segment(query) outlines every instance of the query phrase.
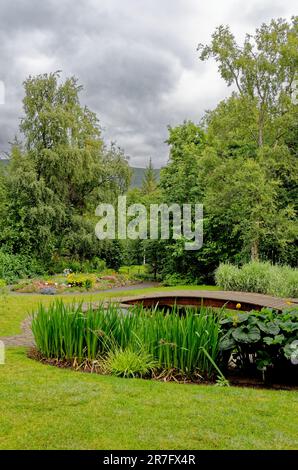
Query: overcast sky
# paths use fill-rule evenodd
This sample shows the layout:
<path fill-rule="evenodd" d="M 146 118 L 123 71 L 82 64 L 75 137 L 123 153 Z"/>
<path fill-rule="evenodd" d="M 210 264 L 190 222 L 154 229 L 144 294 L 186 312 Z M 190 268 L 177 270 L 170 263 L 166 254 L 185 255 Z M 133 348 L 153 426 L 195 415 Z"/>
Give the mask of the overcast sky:
<path fill-rule="evenodd" d="M 174 125 L 188 119 L 198 122 L 206 109 L 214 108 L 218 101 L 229 95 L 230 91 L 219 76 L 216 65 L 211 62 L 199 62 L 196 50 L 197 44 L 209 42 L 212 33 L 218 24 L 229 24 L 238 40 L 243 40 L 245 33 L 253 33 L 256 27 L 274 17 L 290 18 L 295 12 L 294 0 L 251 0 L 247 2 L 239 0 L 110 0 L 0 0 L 0 60 L 1 66 L 0 79 L 4 82 L 6 90 L 6 102 L 0 106 L 0 151 L 6 151 L 10 148 L 8 143 L 16 133 L 22 111 L 22 82 L 29 75 L 62 70 L 64 76 L 75 75 L 84 86 L 81 101 L 97 113 L 104 131 L 105 139 L 116 141 L 130 157 L 131 165 L 144 167 L 151 155 L 155 168 L 162 166 L 167 161 L 168 149 L 164 142 L 167 136 L 167 124 Z"/>

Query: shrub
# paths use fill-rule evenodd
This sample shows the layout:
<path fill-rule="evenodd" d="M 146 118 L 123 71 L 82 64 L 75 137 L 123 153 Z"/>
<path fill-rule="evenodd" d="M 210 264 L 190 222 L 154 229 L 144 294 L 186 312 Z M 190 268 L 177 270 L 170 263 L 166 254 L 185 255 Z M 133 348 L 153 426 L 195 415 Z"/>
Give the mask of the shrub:
<path fill-rule="evenodd" d="M 239 268 L 233 265 L 229 264 L 220 264 L 215 273 L 215 277 L 216 285 L 219 286 L 225 290 L 240 290 L 239 285 L 239 275 L 240 271 Z"/>
<path fill-rule="evenodd" d="M 298 269 L 291 268 L 287 266 L 276 265 L 272 265 L 268 262 L 252 262 L 244 265 L 240 268 L 230 264 L 221 264 L 216 271 L 215 276 L 216 284 L 226 290 L 234 290 L 269 294 L 282 297 L 298 297 Z"/>
<path fill-rule="evenodd" d="M 267 370 L 267 368 L 277 368 L 281 369 L 290 365 L 291 356 L 293 352 L 292 347 L 298 339 L 298 309 L 292 309 L 281 313 L 268 309 L 264 309 L 260 312 L 254 312 L 238 314 L 233 315 L 221 320 L 221 333 L 220 348 L 226 368 L 231 354 L 232 354 L 238 367 L 245 370 L 254 369 Z"/>
<path fill-rule="evenodd" d="M 104 272 L 102 271 L 106 270 L 106 262 L 103 260 L 97 257 L 96 257 L 92 259 L 92 266 L 94 271 L 99 272 Z"/>
<path fill-rule="evenodd" d="M 72 287 L 85 288 L 88 290 L 92 288 L 93 286 L 93 280 L 85 275 L 69 274 L 67 277 L 67 281 L 68 285 Z"/>
<path fill-rule="evenodd" d="M 106 370 L 113 375 L 119 376 L 127 378 L 142 377 L 146 377 L 156 368 L 157 364 L 156 362 L 150 354 L 144 350 L 135 351 L 130 348 L 126 348 L 125 350 L 119 349 L 114 350 L 116 351 L 110 351 L 105 362 Z"/>
<path fill-rule="evenodd" d="M 1 251 L 0 252 L 0 277 L 8 283 L 15 283 L 18 279 L 37 275 L 44 274 L 44 269 L 38 261 L 33 258 L 28 257 L 23 255 L 15 255 Z"/>
<path fill-rule="evenodd" d="M 106 269 L 106 265 L 105 261 L 97 257 L 92 258 L 94 259 L 82 261 L 75 259 L 63 257 L 54 258 L 48 266 L 47 268 L 49 273 L 52 274 L 62 273 L 66 270 L 70 270 L 75 273 L 80 273 L 80 272 L 84 273 L 101 272 Z"/>
<path fill-rule="evenodd" d="M 134 279 L 142 279 L 144 280 L 151 279 L 151 277 L 149 274 L 147 265 L 132 265 L 128 266 L 121 266 L 119 269 L 119 273 L 129 278 Z"/>
<path fill-rule="evenodd" d="M 199 284 L 199 281 L 190 276 L 181 276 L 178 274 L 169 274 L 164 277 L 162 284 L 165 286 L 168 286 L 185 285 Z"/>

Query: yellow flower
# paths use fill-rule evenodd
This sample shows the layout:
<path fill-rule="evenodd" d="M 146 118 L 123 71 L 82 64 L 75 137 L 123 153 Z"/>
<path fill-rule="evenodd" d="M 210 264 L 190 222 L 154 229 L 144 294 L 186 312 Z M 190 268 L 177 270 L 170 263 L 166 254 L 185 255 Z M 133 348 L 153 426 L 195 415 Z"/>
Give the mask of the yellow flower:
<path fill-rule="evenodd" d="M 241 303 L 237 303 L 236 306 L 237 309 L 240 309 L 241 307 Z"/>

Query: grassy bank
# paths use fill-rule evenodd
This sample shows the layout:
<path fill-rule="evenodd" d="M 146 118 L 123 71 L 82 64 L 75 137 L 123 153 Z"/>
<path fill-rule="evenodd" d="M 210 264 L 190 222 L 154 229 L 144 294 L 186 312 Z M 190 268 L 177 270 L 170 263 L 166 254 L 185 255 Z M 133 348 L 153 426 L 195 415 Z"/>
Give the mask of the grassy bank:
<path fill-rule="evenodd" d="M 244 388 L 186 385 L 85 374 L 43 365 L 27 358 L 23 349 L 8 349 L 6 365 L 0 365 L 0 412 L 1 416 L 0 449 L 227 449 L 293 449 L 297 447 L 298 437 L 298 418 L 293 412 L 298 403 L 298 396 L 296 392 L 262 390 Z"/>

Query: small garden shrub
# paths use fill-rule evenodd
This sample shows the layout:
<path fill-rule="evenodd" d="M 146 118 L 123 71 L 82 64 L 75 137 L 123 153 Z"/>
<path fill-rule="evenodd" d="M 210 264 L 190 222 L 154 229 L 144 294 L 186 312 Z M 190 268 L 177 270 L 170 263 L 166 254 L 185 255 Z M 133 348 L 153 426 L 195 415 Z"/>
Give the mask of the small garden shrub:
<path fill-rule="evenodd" d="M 298 269 L 291 268 L 287 266 L 273 265 L 267 262 L 252 262 L 242 266 L 241 268 L 230 264 L 221 264 L 216 271 L 215 276 L 216 284 L 226 290 L 253 292 L 273 295 L 283 297 L 298 297 Z"/>
<path fill-rule="evenodd" d="M 296 350 L 296 356 L 298 352 L 298 309 L 291 309 L 282 313 L 273 311 L 269 309 L 264 309 L 260 312 L 255 312 L 235 314 L 221 320 L 221 334 L 220 347 L 222 358 L 226 368 L 231 355 L 232 354 L 238 368 L 247 371 L 258 369 L 264 371 L 275 369 L 284 370 L 292 366 L 291 360 Z"/>
<path fill-rule="evenodd" d="M 69 274 L 67 277 L 67 284 L 71 287 L 73 287 L 84 288 L 88 290 L 92 288 L 93 286 L 93 280 L 89 277 L 85 275 L 83 275 Z"/>
<path fill-rule="evenodd" d="M 125 350 L 119 349 L 114 350 L 116 351 L 110 351 L 105 362 L 106 370 L 112 374 L 118 376 L 128 378 L 141 377 L 145 377 L 151 374 L 153 370 L 157 367 L 157 363 L 149 353 L 144 350 L 135 351 L 130 348 L 126 348 Z"/>

